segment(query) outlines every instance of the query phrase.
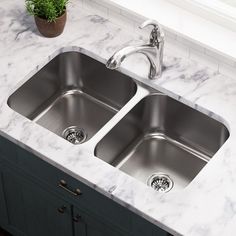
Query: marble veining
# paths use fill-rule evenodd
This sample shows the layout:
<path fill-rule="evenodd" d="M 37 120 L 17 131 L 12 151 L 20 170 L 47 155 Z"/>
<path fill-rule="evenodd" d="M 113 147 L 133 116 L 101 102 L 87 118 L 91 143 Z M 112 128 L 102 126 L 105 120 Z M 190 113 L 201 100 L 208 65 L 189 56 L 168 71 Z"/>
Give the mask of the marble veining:
<path fill-rule="evenodd" d="M 84 145 L 75 146 L 42 127 L 20 115 L 8 107 L 7 102 L 9 95 L 54 57 L 60 53 L 70 50 L 91 53 L 91 56 L 104 63 L 115 50 L 126 45 L 140 43 L 144 38 L 134 33 L 127 32 L 103 18 L 80 9 L 79 1 L 71 0 L 68 9 L 68 21 L 64 33 L 57 38 L 49 39 L 41 37 L 36 28 L 32 17 L 25 12 L 24 0 L 4 0 L 0 7 L 0 63 L 1 67 L 0 74 L 0 134 L 37 155 L 41 158 L 64 171 L 159 226 L 176 235 L 201 236 L 234 235 L 236 230 L 236 192 L 234 188 L 236 181 L 236 148 L 234 148 L 236 141 L 236 80 L 225 77 L 214 71 L 194 61 L 182 59 L 166 50 L 164 60 L 165 69 L 161 79 L 153 81 L 147 79 L 149 65 L 147 60 L 140 55 L 130 56 L 123 64 L 120 70 L 125 73 L 144 83 L 153 87 L 182 102 L 224 123 L 230 131 L 230 137 L 222 147 L 191 183 L 184 190 L 163 195 L 158 193 L 124 173 L 95 157 L 92 150 L 86 149 Z"/>

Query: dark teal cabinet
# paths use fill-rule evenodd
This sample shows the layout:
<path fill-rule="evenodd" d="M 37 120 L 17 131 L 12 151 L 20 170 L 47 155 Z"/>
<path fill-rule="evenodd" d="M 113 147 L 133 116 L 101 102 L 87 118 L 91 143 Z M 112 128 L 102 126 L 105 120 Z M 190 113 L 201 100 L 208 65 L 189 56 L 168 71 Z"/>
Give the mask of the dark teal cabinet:
<path fill-rule="evenodd" d="M 49 235 L 66 236 L 64 235 L 72 236 L 71 215 L 71 207 L 68 203 L 40 187 L 38 184 L 24 177 L 14 169 L 11 169 L 5 165 L 2 171 L 2 185 L 6 201 L 6 205 L 8 212 L 8 220 L 7 224 L 9 228 L 11 228 L 12 232 L 18 235 L 36 236 Z"/>
<path fill-rule="evenodd" d="M 0 225 L 6 224 L 7 222 L 7 212 L 5 200 L 4 194 L 3 187 L 1 183 L 2 183 L 2 165 L 0 161 Z"/>
<path fill-rule="evenodd" d="M 5 202 L 7 210 L 7 225 L 15 235 L 26 235 L 26 225 L 27 227 L 26 218 L 26 214 L 24 205 L 23 200 L 23 187 L 21 184 L 21 180 L 20 176 L 17 176 L 14 172 L 7 169 L 5 165 L 3 166 L 2 167 L 2 187 L 4 194 Z"/>
<path fill-rule="evenodd" d="M 115 230 L 111 228 L 102 221 L 101 221 L 97 218 L 95 218 L 89 215 L 81 210 L 77 208 L 74 208 L 74 215 L 73 219 L 75 228 L 75 236 L 123 236 Z"/>
<path fill-rule="evenodd" d="M 24 191 L 23 198 L 24 196 L 24 203 L 26 215 L 27 229 L 27 235 L 32 236 L 52 235 L 63 236 L 67 235 L 72 236 L 71 215 L 71 207 L 68 203 L 51 193 L 41 188 L 34 183 L 25 182 L 23 185 Z"/>
<path fill-rule="evenodd" d="M 38 157 L 1 137 L 0 138 L 0 226 L 11 233 L 15 236 L 100 236 L 168 236 L 166 232 L 108 198 L 81 182 L 77 180 L 55 167 L 42 160 Z M 78 189 L 81 194 L 78 194 Z M 67 183 L 63 185 L 60 183 Z"/>

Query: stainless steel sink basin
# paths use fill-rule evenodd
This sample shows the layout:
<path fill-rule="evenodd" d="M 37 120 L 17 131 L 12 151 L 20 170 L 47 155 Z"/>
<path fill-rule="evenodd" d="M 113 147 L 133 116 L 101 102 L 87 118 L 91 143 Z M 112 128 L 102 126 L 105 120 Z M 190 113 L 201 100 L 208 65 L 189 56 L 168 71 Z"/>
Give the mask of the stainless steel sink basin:
<path fill-rule="evenodd" d="M 229 136 L 228 131 L 224 125 L 217 121 L 165 95 L 157 94 L 153 94 L 143 99 L 102 139 L 98 144 L 95 150 L 95 155 L 106 162 L 118 168 L 126 173 L 151 186 L 158 191 L 162 192 L 166 192 L 173 188 L 173 190 L 178 190 L 187 186 L 223 144 Z"/>
<path fill-rule="evenodd" d="M 58 135 L 62 136 L 73 143 L 81 143 L 89 139 L 107 122 L 133 97 L 136 92 L 137 87 L 135 83 L 132 79 L 116 71 L 112 71 L 106 68 L 105 65 L 79 52 L 69 52 L 61 54 L 56 57 L 43 68 L 8 98 L 8 105 L 17 112 L 41 125 Z"/>

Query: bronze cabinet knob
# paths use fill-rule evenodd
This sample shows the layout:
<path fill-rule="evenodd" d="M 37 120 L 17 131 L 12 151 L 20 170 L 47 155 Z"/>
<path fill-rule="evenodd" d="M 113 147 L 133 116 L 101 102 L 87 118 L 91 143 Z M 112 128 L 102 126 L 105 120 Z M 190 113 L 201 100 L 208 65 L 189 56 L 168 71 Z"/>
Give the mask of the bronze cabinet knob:
<path fill-rule="evenodd" d="M 66 208 L 65 206 L 62 206 L 57 209 L 60 214 L 63 214 L 65 212 Z"/>

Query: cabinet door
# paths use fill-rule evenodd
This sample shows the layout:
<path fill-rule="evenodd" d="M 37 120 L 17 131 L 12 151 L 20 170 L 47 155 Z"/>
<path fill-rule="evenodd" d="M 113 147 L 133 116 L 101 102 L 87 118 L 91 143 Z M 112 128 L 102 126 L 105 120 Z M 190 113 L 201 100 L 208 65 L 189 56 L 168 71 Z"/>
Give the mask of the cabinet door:
<path fill-rule="evenodd" d="M 168 233 L 156 226 L 152 224 L 146 220 L 141 217 L 137 215 L 133 215 L 132 220 L 133 226 L 133 230 L 132 235 L 137 236 L 168 236 Z"/>
<path fill-rule="evenodd" d="M 5 227 L 5 226 L 7 223 L 7 213 L 6 208 L 5 199 L 3 191 L 2 176 L 2 167 L 0 162 L 0 226 Z"/>
<path fill-rule="evenodd" d="M 101 221 L 94 217 L 90 216 L 79 209 L 78 208 L 74 208 L 74 215 L 73 220 L 74 222 L 75 236 L 122 236 L 121 234 L 115 231 L 115 229 L 110 228 L 107 224 Z"/>
<path fill-rule="evenodd" d="M 22 174 L 17 173 L 9 168 L 5 168 L 2 173 L 3 185 L 3 189 L 5 196 L 8 213 L 8 224 L 12 231 L 16 232 L 16 235 L 37 236 L 49 236 L 53 235 L 62 236 L 72 236 L 71 209 L 70 205 L 52 194 L 38 185 L 38 184 L 31 181 L 26 177 L 22 177 Z"/>

